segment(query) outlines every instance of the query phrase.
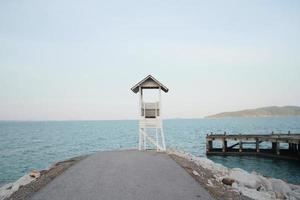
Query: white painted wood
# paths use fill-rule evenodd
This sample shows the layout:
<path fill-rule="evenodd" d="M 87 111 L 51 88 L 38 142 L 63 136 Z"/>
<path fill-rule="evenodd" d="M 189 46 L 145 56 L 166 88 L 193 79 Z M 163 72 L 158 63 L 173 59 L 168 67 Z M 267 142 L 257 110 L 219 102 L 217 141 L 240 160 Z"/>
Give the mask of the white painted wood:
<path fill-rule="evenodd" d="M 156 127 L 155 131 L 156 135 L 156 142 L 157 152 L 159 150 L 158 147 L 159 143 L 158 142 L 158 129 Z"/>
<path fill-rule="evenodd" d="M 138 150 L 147 150 L 147 141 L 156 147 L 157 151 L 166 151 L 165 139 L 162 122 L 161 91 L 168 92 L 168 89 L 153 77 L 150 75 L 144 79 L 132 88 L 132 91 L 136 93 L 139 92 L 139 116 L 139 141 Z M 143 91 L 145 89 L 158 89 L 158 102 L 147 102 L 144 100 Z M 146 132 L 151 130 L 151 129 L 155 131 L 155 140 Z M 158 132 L 160 132 L 160 137 L 158 137 Z"/>
<path fill-rule="evenodd" d="M 145 134 L 144 136 L 144 150 L 148 149 L 147 148 L 147 139 Z"/>
<path fill-rule="evenodd" d="M 166 151 L 165 139 L 163 129 L 162 128 L 160 129 L 161 133 L 162 140 L 163 150 Z"/>
<path fill-rule="evenodd" d="M 141 85 L 143 89 L 144 88 L 148 88 L 148 89 L 152 88 L 152 89 L 154 88 L 159 89 L 157 88 L 161 87 L 163 91 L 167 93 L 169 89 L 165 86 L 152 76 L 150 75 L 149 75 L 146 77 L 130 89 L 135 93 L 138 93 L 140 90 Z"/>
<path fill-rule="evenodd" d="M 149 79 L 147 80 L 140 85 L 143 87 L 154 88 L 159 86 L 160 85 L 153 80 Z"/>
<path fill-rule="evenodd" d="M 139 87 L 139 91 L 141 91 L 139 95 L 139 105 L 138 112 L 141 120 L 141 118 L 142 112 L 140 108 L 141 108 L 142 102 L 142 93 L 140 85 Z M 142 150 L 142 142 L 143 140 L 142 136 L 143 137 L 141 133 L 141 126 L 139 129 L 139 145 L 138 149 L 141 150 Z"/>
<path fill-rule="evenodd" d="M 149 142 L 156 146 L 156 142 L 144 131 L 143 130 L 141 131 L 145 138 L 147 138 Z M 160 151 L 164 151 L 164 148 L 162 146 L 158 145 L 157 146 Z"/>
<path fill-rule="evenodd" d="M 159 87 L 159 108 L 161 109 L 162 108 L 161 103 L 162 105 L 161 96 L 161 87 Z M 160 114 L 160 116 L 161 116 L 161 115 Z"/>
<path fill-rule="evenodd" d="M 139 129 L 139 145 L 138 149 L 141 150 L 142 150 L 142 138 L 141 129 Z"/>

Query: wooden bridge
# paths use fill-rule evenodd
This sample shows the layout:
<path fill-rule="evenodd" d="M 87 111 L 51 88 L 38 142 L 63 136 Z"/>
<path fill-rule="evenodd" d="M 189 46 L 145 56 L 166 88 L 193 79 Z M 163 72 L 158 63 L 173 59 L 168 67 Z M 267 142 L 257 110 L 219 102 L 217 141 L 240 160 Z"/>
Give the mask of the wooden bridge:
<path fill-rule="evenodd" d="M 287 134 L 277 134 L 273 133 L 268 135 L 262 134 L 229 134 L 223 133 L 225 134 L 215 134 L 211 133 L 206 136 L 206 154 L 209 155 L 257 155 L 275 157 L 297 160 L 300 161 L 300 134 L 291 134 L 290 132 Z M 214 142 L 216 141 L 221 142 L 221 146 L 214 147 Z M 259 145 L 263 142 L 271 145 Z M 233 144 L 228 145 L 229 142 Z M 265 147 L 269 146 L 269 148 Z"/>

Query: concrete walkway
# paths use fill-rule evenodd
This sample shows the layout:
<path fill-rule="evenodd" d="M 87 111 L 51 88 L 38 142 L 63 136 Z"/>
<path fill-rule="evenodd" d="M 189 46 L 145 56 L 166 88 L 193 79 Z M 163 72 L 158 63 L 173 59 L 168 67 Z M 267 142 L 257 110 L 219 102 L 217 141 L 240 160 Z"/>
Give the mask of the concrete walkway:
<path fill-rule="evenodd" d="M 145 152 L 131 150 L 128 151 L 100 152 L 92 155 L 73 166 L 32 196 L 31 200 L 161 200 L 191 200 L 195 199 L 200 200 L 213 200 L 206 190 L 201 187 L 190 175 L 166 154 L 149 151 Z"/>

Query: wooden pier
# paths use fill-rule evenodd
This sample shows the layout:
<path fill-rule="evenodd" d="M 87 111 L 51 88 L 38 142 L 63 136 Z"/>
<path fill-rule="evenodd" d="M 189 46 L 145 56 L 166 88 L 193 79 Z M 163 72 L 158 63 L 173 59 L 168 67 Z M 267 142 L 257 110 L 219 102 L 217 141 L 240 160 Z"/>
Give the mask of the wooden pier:
<path fill-rule="evenodd" d="M 206 137 L 206 154 L 209 155 L 254 155 L 274 157 L 297 160 L 300 161 L 300 134 L 291 134 L 290 132 L 287 134 L 276 134 L 274 133 L 266 135 L 262 134 L 226 134 L 226 132 L 223 134 L 208 134 Z M 221 147 L 214 147 L 215 140 L 221 142 Z M 264 147 L 268 145 L 260 145 L 262 142 L 270 144 L 268 148 Z M 229 146 L 228 144 L 229 142 L 234 143 Z M 249 145 L 253 146 L 251 149 Z"/>

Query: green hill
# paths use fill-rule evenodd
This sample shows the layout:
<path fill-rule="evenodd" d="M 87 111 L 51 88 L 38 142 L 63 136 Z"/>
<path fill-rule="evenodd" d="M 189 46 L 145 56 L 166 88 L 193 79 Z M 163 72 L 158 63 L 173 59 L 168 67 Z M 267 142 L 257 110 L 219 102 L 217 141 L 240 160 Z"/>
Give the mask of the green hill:
<path fill-rule="evenodd" d="M 237 117 L 262 117 L 281 116 L 300 116 L 300 107 L 294 106 L 285 106 L 281 107 L 277 106 L 274 106 L 270 107 L 265 107 L 254 109 L 250 109 L 238 111 L 230 112 L 225 112 L 213 115 L 207 116 L 204 118 L 218 118 Z"/>

